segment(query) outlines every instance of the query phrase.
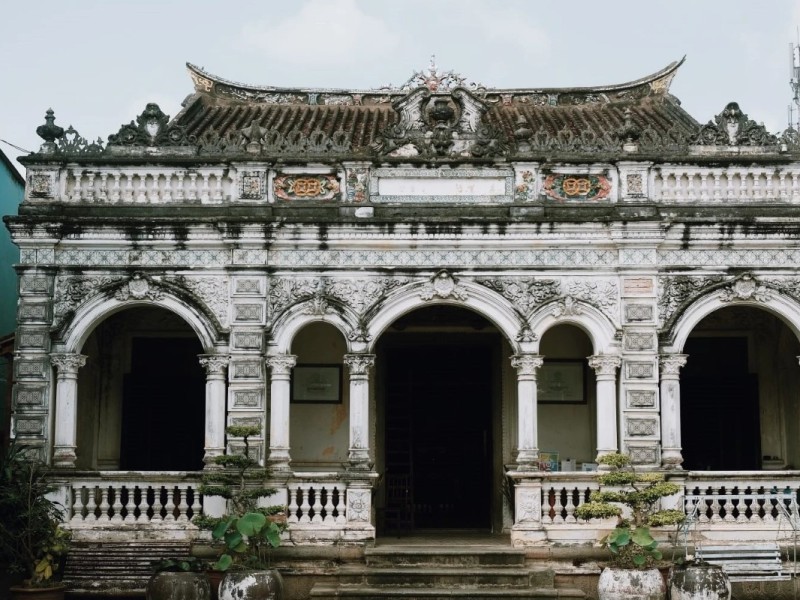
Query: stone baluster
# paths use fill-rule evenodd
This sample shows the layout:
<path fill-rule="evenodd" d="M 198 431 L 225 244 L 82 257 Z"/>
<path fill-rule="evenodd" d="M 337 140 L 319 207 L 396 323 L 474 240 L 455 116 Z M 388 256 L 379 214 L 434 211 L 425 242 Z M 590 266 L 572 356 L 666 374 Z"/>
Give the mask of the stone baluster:
<path fill-rule="evenodd" d="M 176 173 L 177 177 L 177 183 L 175 191 L 175 198 L 178 202 L 185 198 L 184 187 L 185 171 L 181 170 Z"/>
<path fill-rule="evenodd" d="M 57 368 L 57 377 L 55 407 L 55 433 L 53 457 L 53 466 L 63 468 L 74 468 L 77 457 L 77 380 L 79 368 L 85 365 L 87 357 L 83 355 L 70 353 L 55 353 L 50 355 L 52 364 Z"/>
<path fill-rule="evenodd" d="M 109 175 L 106 171 L 100 174 L 100 186 L 97 193 L 98 199 L 104 203 L 106 203 L 108 199 L 107 184 Z"/>
<path fill-rule="evenodd" d="M 296 365 L 296 355 L 275 355 L 267 358 L 266 362 L 271 371 L 270 404 L 270 437 L 269 462 L 273 470 L 282 471 L 288 471 L 290 467 L 290 448 L 289 444 L 290 428 L 290 383 L 291 369 Z"/>
<path fill-rule="evenodd" d="M 187 502 L 188 488 L 185 486 L 177 486 L 178 499 L 179 501 L 177 506 L 178 510 L 178 514 L 177 521 L 182 522 L 188 521 L 188 511 L 189 507 Z"/>
<path fill-rule="evenodd" d="M 681 419 L 679 371 L 686 363 L 688 356 L 683 354 L 669 354 L 659 356 L 660 374 L 661 432 L 662 455 L 661 460 L 662 466 L 670 468 L 679 468 L 683 461 L 681 441 Z"/>
<path fill-rule="evenodd" d="M 73 503 L 72 516 L 71 521 L 84 521 L 84 510 L 86 505 L 83 499 L 83 495 L 85 487 L 83 486 L 73 486 L 72 492 L 74 496 Z"/>
<path fill-rule="evenodd" d="M 299 523 L 310 523 L 311 519 L 309 514 L 311 507 L 309 500 L 310 492 L 310 488 L 306 485 L 302 485 L 297 492 L 302 493 L 302 497 L 300 505 L 300 514 Z"/>
<path fill-rule="evenodd" d="M 109 486 L 104 486 L 100 488 L 101 500 L 99 506 L 99 517 L 97 520 L 100 522 L 106 522 L 110 521 L 109 512 L 110 505 L 108 500 L 109 494 Z"/>
<path fill-rule="evenodd" d="M 538 470 L 539 449 L 538 444 L 538 432 L 537 371 L 543 364 L 543 356 L 531 354 L 519 354 L 511 357 L 512 367 L 517 370 L 518 420 L 518 445 L 517 466 L 518 470 L 531 471 Z"/>
<path fill-rule="evenodd" d="M 298 488 L 290 485 L 288 488 L 288 500 L 287 504 L 288 510 L 288 515 L 287 522 L 292 523 L 298 522 L 297 512 L 298 508 L 297 500 Z"/>
<path fill-rule="evenodd" d="M 223 200 L 223 177 L 222 173 L 217 173 L 215 176 L 215 187 L 213 199 L 216 201 L 220 201 Z"/>
<path fill-rule="evenodd" d="M 349 370 L 350 392 L 350 428 L 349 469 L 354 470 L 370 470 L 369 424 L 369 387 L 370 369 L 374 364 L 375 356 L 370 354 L 346 354 L 343 359 Z"/>
<path fill-rule="evenodd" d="M 324 521 L 325 523 L 330 524 L 334 523 L 334 505 L 333 501 L 334 493 L 334 488 L 333 486 L 325 488 L 326 500 L 324 507 L 325 514 Z"/>
<path fill-rule="evenodd" d="M 322 500 L 322 487 L 314 487 L 313 491 L 314 497 L 314 502 L 312 507 L 314 514 L 312 522 L 316 523 L 320 523 L 323 521 L 322 516 L 322 511 L 323 507 Z"/>
<path fill-rule="evenodd" d="M 165 183 L 162 195 L 162 203 L 170 203 L 172 200 L 172 181 L 175 173 L 168 173 L 164 175 L 164 179 Z"/>
<path fill-rule="evenodd" d="M 199 362 L 206 372 L 205 401 L 205 423 L 204 460 L 205 468 L 211 468 L 215 466 L 214 457 L 224 454 L 225 446 L 225 406 L 226 384 L 226 371 L 229 361 L 229 356 L 212 354 L 199 355 Z"/>
<path fill-rule="evenodd" d="M 618 355 L 602 354 L 588 357 L 588 365 L 595 370 L 596 379 L 597 449 L 597 460 L 605 455 L 614 453 L 618 451 L 617 432 L 617 396 L 616 373 L 622 361 Z"/>
<path fill-rule="evenodd" d="M 721 170 L 717 169 L 713 170 L 714 182 L 713 197 L 715 201 L 719 201 L 721 198 L 721 186 L 720 182 L 721 178 Z"/>
<path fill-rule="evenodd" d="M 113 522 L 123 522 L 123 517 L 122 512 L 123 504 L 121 500 L 122 492 L 124 488 L 123 484 L 113 488 L 114 500 L 111 509 L 113 513 L 111 520 Z"/>
<path fill-rule="evenodd" d="M 138 177 L 139 186 L 137 192 L 136 202 L 141 204 L 147 203 L 147 181 L 148 175 L 145 173 L 140 173 Z"/>
<path fill-rule="evenodd" d="M 123 202 L 126 201 L 133 202 L 134 198 L 134 188 L 133 183 L 134 175 L 130 172 L 125 174 L 125 181 L 126 179 L 125 187 L 123 193 Z"/>
<path fill-rule="evenodd" d="M 162 489 L 164 489 L 160 486 L 150 488 L 153 490 L 153 499 L 152 510 L 153 513 L 151 521 L 164 521 L 163 517 L 161 513 L 163 506 L 163 504 L 161 499 Z"/>
<path fill-rule="evenodd" d="M 725 170 L 726 186 L 726 199 L 731 201 L 734 197 L 734 181 L 733 174 L 731 170 Z"/>

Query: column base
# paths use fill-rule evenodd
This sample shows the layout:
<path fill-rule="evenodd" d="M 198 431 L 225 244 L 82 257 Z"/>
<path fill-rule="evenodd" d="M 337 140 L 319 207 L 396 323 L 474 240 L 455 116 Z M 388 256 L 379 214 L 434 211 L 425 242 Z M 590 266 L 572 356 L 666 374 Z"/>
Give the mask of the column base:
<path fill-rule="evenodd" d="M 214 461 L 215 457 L 224 455 L 224 449 L 220 448 L 205 448 L 205 451 L 203 459 L 204 465 L 204 470 L 219 469 L 222 467 Z"/>
<path fill-rule="evenodd" d="M 289 450 L 285 448 L 270 448 L 267 464 L 270 469 L 277 472 L 284 472 L 291 471 Z"/>
<path fill-rule="evenodd" d="M 53 459 L 53 466 L 59 468 L 75 468 L 75 464 L 77 459 L 76 450 L 76 446 L 57 446 L 54 448 Z"/>
<path fill-rule="evenodd" d="M 514 525 L 511 530 L 510 537 L 512 546 L 517 547 L 523 547 L 541 545 L 547 542 L 547 533 L 539 526 Z"/>
<path fill-rule="evenodd" d="M 516 458 L 517 470 L 524 471 L 539 471 L 539 449 L 524 449 L 519 451 Z"/>
<path fill-rule="evenodd" d="M 370 458 L 368 450 L 364 449 L 350 449 L 348 461 L 349 461 L 348 470 L 363 471 L 367 471 L 371 470 Z"/>
<path fill-rule="evenodd" d="M 682 469 L 683 458 L 682 455 L 681 448 L 662 448 L 661 461 L 663 467 L 670 469 Z"/>

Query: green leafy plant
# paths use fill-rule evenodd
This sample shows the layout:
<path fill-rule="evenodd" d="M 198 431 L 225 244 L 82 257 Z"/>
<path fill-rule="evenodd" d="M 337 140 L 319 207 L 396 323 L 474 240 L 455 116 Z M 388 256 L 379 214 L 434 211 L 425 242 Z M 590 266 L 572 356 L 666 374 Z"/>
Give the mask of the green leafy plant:
<path fill-rule="evenodd" d="M 258 507 L 258 499 L 272 496 L 277 490 L 265 487 L 264 482 L 269 479 L 269 471 L 250 457 L 249 437 L 259 433 L 258 427 L 230 426 L 225 430 L 230 436 L 243 438 L 244 454 L 227 454 L 215 457 L 214 462 L 223 468 L 218 471 L 205 474 L 200 488 L 201 494 L 220 496 L 228 500 L 228 510 L 222 518 L 202 516 L 193 521 L 197 526 L 211 530 L 213 539 L 222 543 L 224 549 L 211 569 L 223 571 L 233 568 L 269 568 L 270 551 L 280 545 L 280 536 L 285 526 L 285 506 Z"/>
<path fill-rule="evenodd" d="M 196 557 L 187 557 L 183 558 L 166 558 L 155 561 L 152 564 L 155 572 L 192 572 L 199 573 L 207 571 L 209 566 L 207 562 L 200 558 Z"/>
<path fill-rule="evenodd" d="M 683 511 L 658 509 L 660 499 L 677 493 L 680 489 L 678 485 L 665 481 L 662 473 L 637 473 L 631 465 L 629 455 L 615 453 L 602 456 L 598 462 L 611 468 L 599 475 L 598 480 L 604 489 L 591 493 L 590 501 L 576 508 L 575 516 L 582 519 L 618 517 L 617 526 L 601 542 L 611 553 L 613 566 L 624 568 L 650 568 L 653 562 L 662 558 L 657 541 L 653 538 L 650 528 L 678 524 L 685 519 Z M 630 510 L 624 515 L 622 505 Z"/>
<path fill-rule="evenodd" d="M 6 565 L 10 573 L 22 576 L 25 585 L 35 587 L 57 586 L 62 563 L 69 549 L 70 532 L 61 528 L 62 508 L 47 496 L 56 490 L 48 479 L 44 464 L 27 456 L 28 448 L 12 444 L 0 462 L 0 563 Z"/>

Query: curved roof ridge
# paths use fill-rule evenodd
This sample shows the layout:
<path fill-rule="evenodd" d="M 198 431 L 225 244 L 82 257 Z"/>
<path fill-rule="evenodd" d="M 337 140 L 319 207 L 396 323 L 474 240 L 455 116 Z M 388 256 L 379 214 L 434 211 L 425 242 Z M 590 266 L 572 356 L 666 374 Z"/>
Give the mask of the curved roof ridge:
<path fill-rule="evenodd" d="M 340 94 L 344 95 L 356 93 L 369 94 L 406 95 L 410 90 L 406 89 L 385 87 L 370 89 L 322 88 L 313 88 L 261 86 L 239 83 L 209 73 L 202 68 L 188 62 L 186 66 L 198 92 L 212 93 L 217 84 L 240 90 L 248 95 L 253 94 Z M 482 86 L 477 90 L 472 91 L 485 92 L 527 93 L 586 94 L 596 93 L 603 94 L 620 92 L 641 87 L 648 86 L 653 94 L 666 94 L 678 68 L 686 61 L 686 55 L 678 61 L 674 61 L 658 71 L 644 77 L 624 83 L 598 86 L 578 87 L 505 88 L 495 88 Z"/>

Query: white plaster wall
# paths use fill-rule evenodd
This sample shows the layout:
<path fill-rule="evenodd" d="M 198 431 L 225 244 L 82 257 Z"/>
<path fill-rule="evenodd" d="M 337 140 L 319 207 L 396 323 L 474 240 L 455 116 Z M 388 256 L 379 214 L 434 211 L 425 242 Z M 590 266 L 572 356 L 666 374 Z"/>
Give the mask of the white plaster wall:
<path fill-rule="evenodd" d="M 290 409 L 290 441 L 292 462 L 295 468 L 302 469 L 304 465 L 309 467 L 320 466 L 327 464 L 338 467 L 348 459 L 349 439 L 349 386 L 347 369 L 343 368 L 342 404 L 304 404 L 292 403 Z M 325 323 L 313 323 L 299 331 L 292 344 L 292 354 L 297 355 L 297 366 L 310 363 L 342 365 L 346 347 L 344 338 L 334 327 Z"/>
<path fill-rule="evenodd" d="M 587 365 L 585 372 L 586 392 L 587 403 L 583 404 L 539 404 L 539 451 L 557 451 L 561 459 L 570 458 L 582 462 L 593 462 L 595 457 L 596 439 L 595 429 L 596 417 L 596 387 L 594 373 Z M 550 329 L 543 335 L 540 346 L 540 353 L 547 359 L 572 359 L 586 362 L 586 358 L 593 354 L 591 342 L 586 334 L 577 327 L 569 325 L 560 325 Z"/>

